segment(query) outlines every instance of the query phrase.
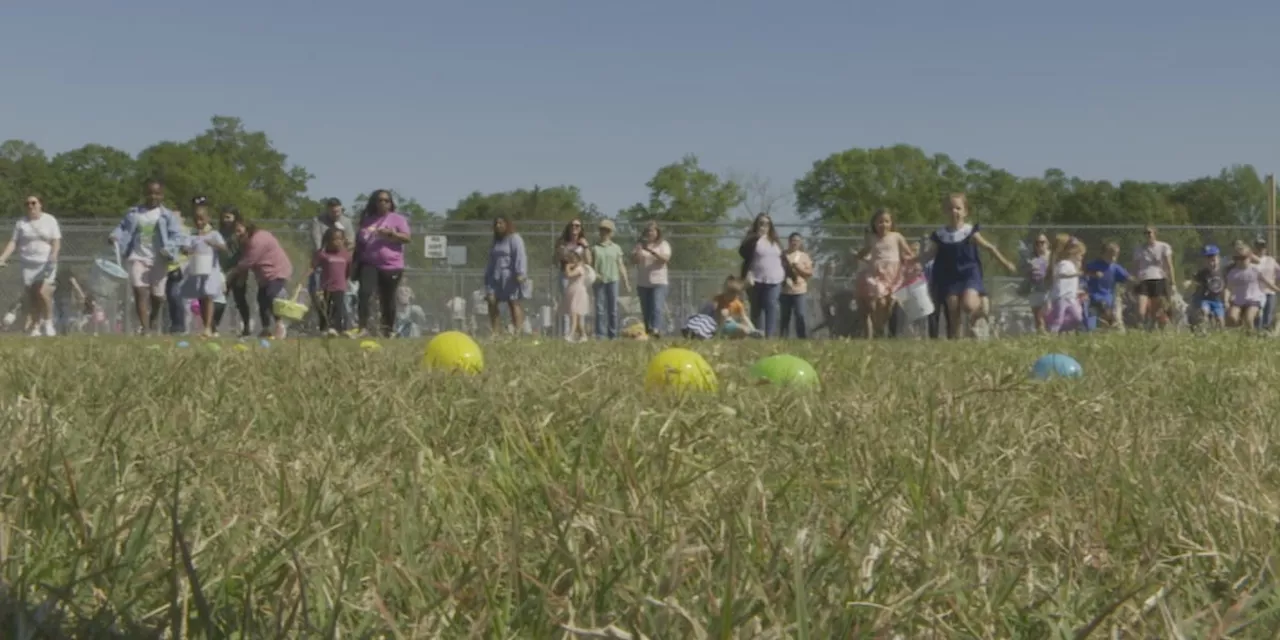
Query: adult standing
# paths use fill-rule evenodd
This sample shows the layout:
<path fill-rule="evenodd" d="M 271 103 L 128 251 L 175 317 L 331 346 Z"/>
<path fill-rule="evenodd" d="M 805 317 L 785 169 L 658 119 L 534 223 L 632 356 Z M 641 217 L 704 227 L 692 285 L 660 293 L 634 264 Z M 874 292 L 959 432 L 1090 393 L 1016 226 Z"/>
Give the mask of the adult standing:
<path fill-rule="evenodd" d="M 484 275 L 485 292 L 491 331 L 495 335 L 501 333 L 501 317 L 499 304 L 504 303 L 508 304 L 512 325 L 519 332 L 524 328 L 524 313 L 520 302 L 531 297 L 532 288 L 527 276 L 528 260 L 524 242 L 509 219 L 500 215 L 493 221 L 493 238 Z"/>
<path fill-rule="evenodd" d="M 254 274 L 257 285 L 257 306 L 262 327 L 260 337 L 284 337 L 284 324 L 274 316 L 273 301 L 284 293 L 288 282 L 292 275 L 292 264 L 278 240 L 272 233 L 242 220 L 235 224 L 234 235 L 241 245 L 241 255 L 236 265 L 229 273 L 230 278 L 244 279 L 250 271 Z"/>
<path fill-rule="evenodd" d="M 393 337 L 397 311 L 396 296 L 405 267 L 404 247 L 410 240 L 410 230 L 407 218 L 397 212 L 392 195 L 388 190 L 380 189 L 371 195 L 361 215 L 356 238 L 353 266 L 359 286 L 357 296 L 357 313 L 360 332 L 365 335 L 370 333 L 371 298 L 377 293 L 381 314 L 379 335 Z"/>
<path fill-rule="evenodd" d="M 645 331 L 650 337 L 660 337 L 662 333 L 666 299 L 669 288 L 669 271 L 668 266 L 672 257 L 672 251 L 668 242 L 663 239 L 661 229 L 655 220 L 646 224 L 640 240 L 632 251 L 632 261 L 637 267 L 637 281 L 636 288 L 640 303 Z"/>
<path fill-rule="evenodd" d="M 158 319 L 159 310 L 164 308 L 169 264 L 176 256 L 181 236 L 181 228 L 174 212 L 164 206 L 164 185 L 156 179 L 144 183 L 144 196 L 143 203 L 128 210 L 119 224 L 110 234 L 107 242 L 118 247 L 127 265 L 131 288 L 134 294 L 137 317 L 140 325 L 139 333 L 146 334 L 153 329 L 153 318 Z"/>
<path fill-rule="evenodd" d="M 1257 236 L 1253 244 L 1253 253 L 1257 261 L 1258 269 L 1270 282 L 1280 282 L 1280 264 L 1269 253 L 1267 240 L 1261 236 Z M 1258 317 L 1255 322 L 1255 328 L 1260 331 L 1267 331 L 1272 329 L 1275 316 L 1276 292 L 1266 288 L 1264 303 Z"/>
<path fill-rule="evenodd" d="M 1148 226 L 1144 229 L 1145 242 L 1134 250 L 1135 268 L 1133 272 L 1138 283 L 1136 287 L 1137 297 L 1137 312 L 1139 321 L 1150 325 L 1157 325 L 1163 328 L 1168 322 L 1168 312 L 1171 293 L 1171 282 L 1174 276 L 1173 252 L 1170 245 L 1158 239 L 1156 227 Z"/>
<path fill-rule="evenodd" d="M 590 250 L 590 242 L 586 235 L 584 227 L 580 218 L 575 218 L 566 224 L 556 243 L 553 261 L 558 276 L 559 290 L 562 296 L 567 285 L 567 281 L 564 274 L 569 255 L 574 254 L 580 257 L 583 264 L 592 265 L 592 254 Z M 559 322 L 562 335 L 568 335 L 569 327 L 569 316 L 561 314 Z"/>
<path fill-rule="evenodd" d="M 31 336 L 54 336 L 56 332 L 53 321 L 53 290 L 57 275 L 57 266 L 62 236 L 58 222 L 54 216 L 43 211 L 41 197 L 30 194 L 25 200 L 26 215 L 15 224 L 12 236 L 0 255 L 0 266 L 4 265 L 16 250 L 19 256 L 27 320 Z"/>
<path fill-rule="evenodd" d="M 807 325 L 806 304 L 808 281 L 813 275 L 814 267 L 812 259 L 804 250 L 803 239 L 800 233 L 792 233 L 788 238 L 788 247 L 784 255 L 789 267 L 788 274 L 783 284 L 780 297 L 780 335 L 785 338 L 789 336 L 791 322 L 794 316 L 795 326 L 795 334 L 798 339 L 808 338 Z"/>
<path fill-rule="evenodd" d="M 752 323 L 758 328 L 762 328 L 766 338 L 778 336 L 781 287 L 786 278 L 789 267 L 783 255 L 783 249 L 769 214 L 759 214 L 755 219 L 750 230 L 739 247 L 739 254 L 742 258 L 741 277 L 751 283 L 749 298 L 751 307 L 750 311 Z"/>
<path fill-rule="evenodd" d="M 612 241 L 616 226 L 612 220 L 604 219 L 598 225 L 599 241 L 591 247 L 591 263 L 594 264 L 597 276 L 593 286 L 595 309 L 594 333 L 597 339 L 617 339 L 619 330 L 618 306 L 619 284 L 629 293 L 631 287 L 621 246 Z"/>
<path fill-rule="evenodd" d="M 225 243 L 225 248 L 222 252 L 220 264 L 224 272 L 225 285 L 232 295 L 232 300 L 241 322 L 240 337 L 251 336 L 251 315 L 247 295 L 247 273 L 241 272 L 237 275 L 232 275 L 243 253 L 243 245 L 237 234 L 237 228 L 243 224 L 243 217 L 236 206 L 226 205 L 221 208 L 219 232 Z M 215 311 L 213 322 L 215 334 L 221 325 L 225 306 Z"/>
<path fill-rule="evenodd" d="M 340 199 L 330 198 L 324 202 L 325 210 L 311 220 L 312 255 L 325 250 L 325 234 L 331 229 L 339 229 L 345 233 L 349 244 L 354 232 L 354 223 L 346 214 Z M 326 332 L 329 327 L 328 314 L 318 311 L 327 307 L 321 302 L 320 288 L 322 268 L 316 267 L 310 274 L 308 280 L 308 293 L 312 303 L 311 308 L 317 310 L 318 326 L 321 332 Z M 344 299 L 341 303 L 346 304 Z"/>

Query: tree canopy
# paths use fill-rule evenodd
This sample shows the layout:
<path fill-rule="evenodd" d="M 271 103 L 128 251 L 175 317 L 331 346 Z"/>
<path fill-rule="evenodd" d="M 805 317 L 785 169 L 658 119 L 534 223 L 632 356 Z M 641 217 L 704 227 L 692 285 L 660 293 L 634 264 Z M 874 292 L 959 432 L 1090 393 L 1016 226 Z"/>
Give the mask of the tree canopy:
<path fill-rule="evenodd" d="M 900 224 L 935 224 L 940 221 L 939 202 L 944 193 L 965 191 L 977 221 L 987 225 L 1063 229 L 1093 225 L 1260 226 L 1266 224 L 1267 193 L 1263 180 L 1252 165 L 1232 165 L 1215 174 L 1174 182 L 1085 180 L 1051 167 L 1038 176 L 1019 176 L 976 159 L 961 161 L 902 144 L 875 148 L 850 148 L 817 160 L 790 190 L 774 188 L 766 177 L 739 172 L 715 173 L 690 154 L 657 169 L 645 184 L 649 198 L 617 212 L 620 240 L 632 240 L 639 226 L 653 219 L 663 225 L 673 246 L 675 268 L 719 268 L 733 262 L 732 230 L 759 212 L 774 212 L 788 200 L 821 242 L 834 225 L 863 226 L 878 207 L 891 208 Z M 186 141 L 159 141 L 135 155 L 95 142 L 50 157 L 34 143 L 17 139 L 0 143 L 0 214 L 19 215 L 24 194 L 41 193 L 49 210 L 71 217 L 115 217 L 137 201 L 142 181 L 155 177 L 165 181 L 171 205 L 183 205 L 194 195 L 205 195 L 217 203 L 233 203 L 250 217 L 291 219 L 313 216 L 322 206 L 308 191 L 313 175 L 276 147 L 265 132 L 248 130 L 237 117 L 213 116 L 209 128 Z M 469 265 L 483 264 L 488 235 L 486 222 L 502 215 L 516 222 L 543 221 L 554 223 L 538 230 L 543 237 L 557 225 L 578 217 L 591 226 L 605 215 L 572 183 L 553 186 L 523 186 L 505 191 L 467 194 L 443 214 L 432 212 L 409 195 L 388 186 L 402 210 L 418 223 L 433 223 L 456 244 L 469 246 Z M 359 211 L 368 196 L 361 194 L 345 203 L 351 212 Z M 530 246 L 534 260 L 551 247 Z M 1192 245 L 1197 233 L 1185 232 Z"/>

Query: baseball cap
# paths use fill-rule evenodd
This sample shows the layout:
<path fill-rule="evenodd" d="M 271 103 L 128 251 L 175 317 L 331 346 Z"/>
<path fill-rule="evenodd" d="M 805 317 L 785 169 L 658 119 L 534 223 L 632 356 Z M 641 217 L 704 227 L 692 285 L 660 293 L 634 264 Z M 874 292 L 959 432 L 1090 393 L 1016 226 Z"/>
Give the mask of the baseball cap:
<path fill-rule="evenodd" d="M 1205 245 L 1202 251 L 1202 255 L 1206 257 L 1217 256 L 1221 253 L 1219 249 L 1216 245 L 1210 244 L 1209 245 Z"/>

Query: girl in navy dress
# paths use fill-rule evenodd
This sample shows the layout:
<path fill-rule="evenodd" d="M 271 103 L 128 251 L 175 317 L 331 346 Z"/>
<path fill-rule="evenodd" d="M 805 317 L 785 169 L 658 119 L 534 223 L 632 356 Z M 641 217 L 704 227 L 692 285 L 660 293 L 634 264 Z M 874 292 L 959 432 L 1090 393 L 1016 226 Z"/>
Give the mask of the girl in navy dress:
<path fill-rule="evenodd" d="M 959 338 L 962 312 L 968 317 L 969 332 L 972 336 L 975 323 L 983 317 L 982 297 L 985 293 L 979 249 L 986 249 L 1011 273 L 1016 272 L 1016 266 L 1001 254 L 998 249 L 981 235 L 979 226 L 964 223 L 969 214 L 966 195 L 962 193 L 954 193 L 943 199 L 943 211 L 949 218 L 949 224 L 931 234 L 933 262 L 929 284 L 934 302 L 946 315 L 948 339 Z"/>

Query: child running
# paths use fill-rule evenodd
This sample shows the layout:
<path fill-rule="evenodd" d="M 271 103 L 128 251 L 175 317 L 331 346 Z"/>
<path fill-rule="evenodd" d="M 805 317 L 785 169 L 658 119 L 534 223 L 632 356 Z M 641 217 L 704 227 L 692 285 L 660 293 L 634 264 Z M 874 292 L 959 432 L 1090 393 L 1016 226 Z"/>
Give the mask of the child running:
<path fill-rule="evenodd" d="M 876 211 L 870 221 L 868 233 L 861 249 L 856 255 L 856 259 L 865 261 L 865 265 L 857 276 L 858 308 L 866 329 L 867 338 L 872 338 L 886 330 L 894 303 L 892 295 L 903 283 L 903 263 L 915 259 L 916 255 L 904 237 L 894 229 L 893 218 L 890 210 L 882 208 Z"/>
<path fill-rule="evenodd" d="M 562 266 L 565 285 L 561 301 L 560 316 L 569 316 L 569 330 L 565 340 L 572 343 L 588 341 L 584 320 L 589 311 L 590 302 L 585 279 L 586 271 L 583 254 L 572 251 L 564 251 L 562 255 Z"/>
<path fill-rule="evenodd" d="M 1248 245 L 1242 241 L 1235 242 L 1232 264 L 1228 267 L 1225 277 L 1230 300 L 1226 321 L 1228 327 L 1254 328 L 1256 320 L 1269 292 L 1280 291 L 1272 280 L 1271 275 L 1263 272 L 1261 268 L 1253 259 L 1254 257 Z"/>
<path fill-rule="evenodd" d="M 930 284 L 935 303 L 945 308 L 948 338 L 953 339 L 960 337 L 961 313 L 967 315 L 970 335 L 977 335 L 975 324 L 984 319 L 982 297 L 985 292 L 983 281 L 983 271 L 979 250 L 987 250 L 1011 273 L 1016 272 L 1016 266 L 1003 256 L 998 249 L 981 235 L 979 225 L 964 222 L 970 213 L 965 193 L 954 193 L 945 197 L 942 203 L 943 212 L 948 218 L 948 224 L 930 235 L 934 264 Z"/>
<path fill-rule="evenodd" d="M 1088 302 L 1087 317 L 1091 329 L 1097 328 L 1097 322 L 1106 327 L 1123 330 L 1124 326 L 1119 309 L 1119 299 L 1116 295 L 1116 283 L 1128 283 L 1131 279 L 1127 270 L 1117 262 L 1121 249 L 1117 242 L 1108 242 L 1103 245 L 1101 257 L 1092 261 L 1086 265 Z"/>
<path fill-rule="evenodd" d="M 1222 328 L 1225 322 L 1225 303 L 1226 287 L 1220 263 L 1220 249 L 1215 245 L 1210 244 L 1203 248 L 1204 265 L 1194 276 L 1193 280 L 1184 283 L 1184 288 L 1194 288 L 1193 309 L 1198 311 L 1192 324 L 1192 328 L 1198 328 L 1202 325 L 1212 328 Z"/>
<path fill-rule="evenodd" d="M 332 337 L 347 333 L 351 328 L 348 321 L 346 298 L 348 286 L 348 275 L 352 260 L 345 231 L 337 226 L 327 228 L 321 239 L 322 248 L 313 256 L 312 268 L 319 273 L 318 293 L 317 297 L 322 307 L 319 311 L 326 320 L 326 335 Z"/>
<path fill-rule="evenodd" d="M 1050 333 L 1057 334 L 1080 329 L 1083 323 L 1083 313 L 1081 299 L 1080 279 L 1083 269 L 1082 260 L 1086 252 L 1084 244 L 1077 239 L 1067 234 L 1059 234 L 1055 239 L 1052 255 L 1053 270 L 1051 274 L 1050 295 L 1052 299 L 1049 313 L 1046 318 L 1046 326 Z"/>
<path fill-rule="evenodd" d="M 207 205 L 201 203 L 195 207 L 193 214 L 193 232 L 182 249 L 183 253 L 189 256 L 182 279 L 182 297 L 198 299 L 202 327 L 201 338 L 216 338 L 214 299 L 222 296 L 225 284 L 223 274 L 219 263 L 218 252 L 226 250 L 226 242 L 222 236 L 210 223 Z"/>

